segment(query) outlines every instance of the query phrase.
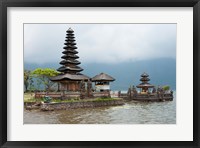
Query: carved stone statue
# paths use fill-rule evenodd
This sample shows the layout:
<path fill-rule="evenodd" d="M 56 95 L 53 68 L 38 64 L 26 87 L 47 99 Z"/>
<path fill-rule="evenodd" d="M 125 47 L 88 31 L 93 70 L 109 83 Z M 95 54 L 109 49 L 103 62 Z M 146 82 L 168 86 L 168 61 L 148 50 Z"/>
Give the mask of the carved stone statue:
<path fill-rule="evenodd" d="M 92 84 L 93 83 L 89 80 L 87 83 L 87 94 L 89 98 L 93 97 Z"/>
<path fill-rule="evenodd" d="M 80 86 L 80 99 L 84 99 L 85 97 L 85 93 L 86 93 L 85 89 L 85 85 L 84 81 L 81 81 Z"/>
<path fill-rule="evenodd" d="M 153 87 L 152 93 L 156 93 L 156 89 L 157 88 Z"/>

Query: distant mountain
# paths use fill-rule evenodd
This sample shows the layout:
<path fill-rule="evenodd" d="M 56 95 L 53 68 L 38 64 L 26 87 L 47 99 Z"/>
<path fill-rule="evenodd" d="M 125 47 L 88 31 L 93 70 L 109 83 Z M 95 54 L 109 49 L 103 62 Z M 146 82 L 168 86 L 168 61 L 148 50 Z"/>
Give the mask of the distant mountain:
<path fill-rule="evenodd" d="M 31 63 L 27 63 L 25 62 L 24 64 L 24 68 L 28 70 L 33 70 L 40 67 L 41 68 L 51 68 L 56 69 L 60 67 L 61 66 L 57 63 L 47 63 L 39 64 Z"/>
<path fill-rule="evenodd" d="M 116 79 L 115 81 L 111 83 L 111 89 L 114 90 L 127 90 L 130 86 L 131 85 L 137 85 L 141 82 L 139 81 L 141 73 L 145 72 L 149 74 L 150 82 L 150 83 L 156 85 L 154 86 L 163 85 L 170 85 L 171 89 L 176 90 L 176 60 L 174 59 L 167 58 L 163 58 L 161 59 L 157 59 L 141 61 L 127 62 L 116 64 L 104 64 L 94 63 L 86 64 L 82 63 L 80 66 L 85 70 L 81 73 L 88 75 L 89 77 L 93 77 L 98 74 L 102 72 L 106 73 L 110 75 Z M 40 64 L 41 65 L 35 64 L 25 63 L 24 67 L 27 69 L 32 70 L 39 67 L 44 68 L 52 68 L 57 69 L 60 65 L 56 63 L 52 63 Z"/>

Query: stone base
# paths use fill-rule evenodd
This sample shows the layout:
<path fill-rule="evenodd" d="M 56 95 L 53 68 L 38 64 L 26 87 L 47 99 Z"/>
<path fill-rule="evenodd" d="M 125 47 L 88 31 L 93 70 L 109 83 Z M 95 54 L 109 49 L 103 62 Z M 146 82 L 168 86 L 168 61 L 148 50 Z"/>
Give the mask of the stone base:
<path fill-rule="evenodd" d="M 80 108 L 92 108 L 106 106 L 111 106 L 124 105 L 124 101 L 122 100 L 113 100 L 109 101 L 96 101 L 80 102 L 75 102 L 59 103 L 45 103 L 41 105 L 41 110 L 44 111 L 61 110 L 73 109 Z"/>

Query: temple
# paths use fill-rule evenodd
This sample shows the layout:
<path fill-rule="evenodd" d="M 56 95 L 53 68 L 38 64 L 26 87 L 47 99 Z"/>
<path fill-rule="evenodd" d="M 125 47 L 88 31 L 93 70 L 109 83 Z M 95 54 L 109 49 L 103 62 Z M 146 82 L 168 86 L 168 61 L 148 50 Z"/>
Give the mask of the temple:
<path fill-rule="evenodd" d="M 56 76 L 51 78 L 52 81 L 60 83 L 60 88 L 58 88 L 62 91 L 68 91 L 66 92 L 73 91 L 80 91 L 82 82 L 87 82 L 90 78 L 86 75 L 79 73 L 84 70 L 79 66 L 82 63 L 78 61 L 79 57 L 77 55 L 78 53 L 75 41 L 74 31 L 70 28 L 66 31 L 66 37 L 63 49 L 65 50 L 61 53 L 63 53 L 62 60 L 60 63 L 62 66 L 56 70 L 60 72 L 60 75 Z"/>
<path fill-rule="evenodd" d="M 101 73 L 95 76 L 90 80 L 93 82 L 95 82 L 95 91 L 101 91 L 99 92 L 106 91 L 110 91 L 110 87 L 109 82 L 115 81 L 115 79 L 109 75 L 104 73 Z"/>
<path fill-rule="evenodd" d="M 137 84 L 137 88 L 140 88 L 141 90 L 141 94 L 146 94 L 150 92 L 149 88 L 150 90 L 150 88 L 154 88 L 154 85 L 149 84 L 148 81 L 150 81 L 149 77 L 148 79 L 149 75 L 147 73 L 143 73 L 141 76 L 140 82 L 141 80 L 142 83 L 138 85 Z"/>
<path fill-rule="evenodd" d="M 66 37 L 62 53 L 61 60 L 59 64 L 62 65 L 56 70 L 60 72 L 60 74 L 56 76 L 50 78 L 51 81 L 58 83 L 58 92 L 39 92 L 35 94 L 35 98 L 41 98 L 47 95 L 53 98 L 69 99 L 72 98 L 88 99 L 95 98 L 111 98 L 111 93 L 110 82 L 115 81 L 115 78 L 105 73 L 101 73 L 91 78 L 81 73 L 84 70 L 80 66 L 81 62 L 78 60 L 79 58 L 75 40 L 76 42 L 74 32 L 70 27 L 66 32 Z M 117 94 L 112 92 L 112 96 L 127 99 L 139 101 L 173 101 L 173 91 L 169 90 L 169 86 L 161 87 L 157 87 L 157 88 L 153 85 L 149 83 L 150 79 L 148 74 L 144 72 L 140 79 L 141 83 L 136 86 L 137 87 L 133 86 L 128 89 L 128 92 L 124 93 L 120 90 Z M 94 84 L 93 86 L 92 81 Z"/>
<path fill-rule="evenodd" d="M 131 86 L 133 87 L 129 88 L 127 95 L 128 93 L 128 99 L 132 100 L 141 101 L 172 101 L 173 99 L 173 91 L 168 89 L 170 88 L 169 87 L 163 88 L 165 87 L 157 87 L 157 90 L 155 86 L 149 83 L 150 79 L 148 74 L 144 72 L 141 76 L 140 81 L 143 83 L 141 83 L 135 87 L 136 86 Z M 137 89 L 138 87 L 140 90 L 139 92 Z"/>

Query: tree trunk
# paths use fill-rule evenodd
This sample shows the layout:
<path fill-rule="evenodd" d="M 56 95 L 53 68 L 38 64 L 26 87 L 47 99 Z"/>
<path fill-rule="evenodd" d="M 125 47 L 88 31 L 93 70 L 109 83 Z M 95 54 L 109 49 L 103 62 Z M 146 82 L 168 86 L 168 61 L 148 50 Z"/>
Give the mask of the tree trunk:
<path fill-rule="evenodd" d="M 25 83 L 24 86 L 25 84 L 25 92 L 29 91 L 28 90 L 28 84 Z"/>

